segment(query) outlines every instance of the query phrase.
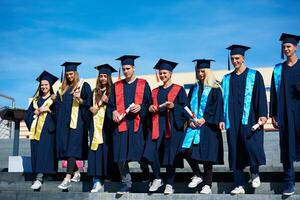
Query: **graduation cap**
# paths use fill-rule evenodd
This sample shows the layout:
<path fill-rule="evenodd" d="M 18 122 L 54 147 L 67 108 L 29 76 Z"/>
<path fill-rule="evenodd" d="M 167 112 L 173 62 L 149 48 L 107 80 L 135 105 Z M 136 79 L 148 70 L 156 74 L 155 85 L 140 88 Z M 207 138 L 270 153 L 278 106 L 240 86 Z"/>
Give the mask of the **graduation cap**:
<path fill-rule="evenodd" d="M 230 46 L 225 49 L 230 50 L 230 56 L 229 55 L 228 58 L 228 70 L 230 70 L 230 57 L 232 55 L 240 55 L 244 56 L 246 51 L 251 48 L 243 45 L 234 44 Z"/>
<path fill-rule="evenodd" d="M 62 66 L 66 67 L 65 68 L 65 72 L 73 71 L 77 71 L 77 66 L 78 66 L 82 63 L 80 62 L 66 62 L 61 65 Z"/>
<path fill-rule="evenodd" d="M 228 50 L 230 50 L 230 55 L 240 55 L 244 56 L 245 55 L 245 51 L 246 51 L 251 48 L 246 46 L 240 45 L 235 44 L 233 45 L 232 45 L 226 48 Z"/>
<path fill-rule="evenodd" d="M 300 39 L 300 36 L 296 35 L 295 35 L 284 33 L 283 32 L 280 38 L 280 41 L 282 41 L 282 44 L 289 43 L 293 43 L 291 44 L 297 45 Z"/>
<path fill-rule="evenodd" d="M 43 80 L 47 80 L 51 86 L 58 80 L 58 77 L 57 77 L 46 71 L 44 71 L 37 77 L 36 81 L 41 82 Z"/>
<path fill-rule="evenodd" d="M 95 69 L 97 69 L 99 71 L 99 75 L 102 74 L 106 74 L 110 76 L 111 76 L 112 72 L 113 73 L 118 71 L 114 69 L 111 65 L 107 64 L 101 64 L 103 65 L 96 66 Z"/>
<path fill-rule="evenodd" d="M 174 68 L 175 68 L 178 63 L 170 61 L 164 59 L 160 59 L 156 64 L 154 67 L 154 69 L 161 70 L 167 70 L 172 72 Z"/>
<path fill-rule="evenodd" d="M 297 45 L 300 39 L 300 36 L 296 35 L 295 35 L 284 33 L 283 32 L 280 38 L 280 41 L 282 41 L 281 56 L 282 60 L 284 58 L 283 51 L 283 44 L 288 43 L 290 43 L 294 45 Z"/>
<path fill-rule="evenodd" d="M 65 72 L 73 71 L 77 71 L 77 66 L 81 64 L 81 62 L 66 62 L 61 65 L 61 66 L 65 67 Z M 62 69 L 60 81 L 61 81 L 62 83 L 63 79 L 64 74 L 63 69 Z"/>
<path fill-rule="evenodd" d="M 209 59 L 196 59 L 192 61 L 195 62 L 196 62 L 196 69 L 199 69 L 210 68 L 210 66 L 211 62 L 215 62 L 215 60 Z"/>
<path fill-rule="evenodd" d="M 123 56 L 122 56 L 116 59 L 116 60 L 120 60 L 122 65 L 130 65 L 134 66 L 134 60 L 138 58 L 139 57 L 141 56 L 129 55 L 125 55 Z"/>

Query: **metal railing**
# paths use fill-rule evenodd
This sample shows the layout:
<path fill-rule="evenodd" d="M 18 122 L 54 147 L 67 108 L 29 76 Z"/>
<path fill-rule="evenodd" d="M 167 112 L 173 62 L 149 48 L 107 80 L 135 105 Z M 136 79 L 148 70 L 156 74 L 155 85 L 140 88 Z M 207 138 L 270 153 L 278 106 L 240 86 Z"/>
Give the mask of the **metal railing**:
<path fill-rule="evenodd" d="M 3 120 L 0 117 L 0 138 L 11 138 L 11 140 L 14 136 L 15 126 L 15 122 L 11 121 Z M 14 98 L 1 93 L 0 94 L 0 98 L 3 98 L 8 100 L 11 101 L 11 107 L 14 108 L 15 108 L 16 103 Z"/>

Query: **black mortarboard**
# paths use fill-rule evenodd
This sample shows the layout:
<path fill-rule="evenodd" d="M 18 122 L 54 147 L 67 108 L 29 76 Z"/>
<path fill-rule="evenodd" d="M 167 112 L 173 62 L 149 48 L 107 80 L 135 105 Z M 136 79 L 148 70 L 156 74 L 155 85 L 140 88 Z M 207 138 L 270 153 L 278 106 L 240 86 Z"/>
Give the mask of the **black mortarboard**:
<path fill-rule="evenodd" d="M 215 60 L 209 59 L 196 59 L 192 61 L 195 62 L 196 62 L 196 69 L 199 69 L 210 68 L 210 66 L 211 62 L 215 62 Z"/>
<path fill-rule="evenodd" d="M 51 86 L 58 80 L 58 77 L 57 77 L 46 71 L 43 71 L 37 78 L 36 80 L 39 82 L 41 82 L 43 80 L 47 80 Z"/>
<path fill-rule="evenodd" d="M 122 65 L 130 65 L 134 66 L 134 60 L 140 56 L 130 55 L 125 55 L 123 56 L 122 56 L 116 59 L 116 60 L 120 60 Z"/>
<path fill-rule="evenodd" d="M 300 36 L 296 35 L 289 34 L 285 33 L 282 33 L 281 38 L 280 36 L 280 41 L 282 41 L 282 45 L 286 43 L 290 43 L 294 45 L 297 45 L 300 39 Z M 284 58 L 283 51 L 283 45 L 281 48 L 281 56 L 282 60 Z"/>
<path fill-rule="evenodd" d="M 112 72 L 113 73 L 118 71 L 114 69 L 111 65 L 107 64 L 103 64 L 103 65 L 96 66 L 95 69 L 97 69 L 99 71 L 99 75 L 102 74 L 106 74 L 110 76 L 111 76 Z"/>
<path fill-rule="evenodd" d="M 293 43 L 291 44 L 297 45 L 300 39 L 300 36 L 296 35 L 295 35 L 284 33 L 283 32 L 280 38 L 280 41 L 282 41 L 282 44 L 289 43 Z"/>
<path fill-rule="evenodd" d="M 232 45 L 226 48 L 226 49 L 230 50 L 230 55 L 238 55 L 236 54 L 244 56 L 245 55 L 245 51 L 246 51 L 251 48 L 246 46 L 240 45 L 235 44 L 233 45 Z"/>
<path fill-rule="evenodd" d="M 62 66 L 66 67 L 65 68 L 65 72 L 73 71 L 77 71 L 77 66 L 81 64 L 81 62 L 66 62 L 61 65 Z"/>
<path fill-rule="evenodd" d="M 156 64 L 154 67 L 154 69 L 161 70 L 167 70 L 172 72 L 174 68 L 175 68 L 178 63 L 162 59 L 160 59 Z"/>

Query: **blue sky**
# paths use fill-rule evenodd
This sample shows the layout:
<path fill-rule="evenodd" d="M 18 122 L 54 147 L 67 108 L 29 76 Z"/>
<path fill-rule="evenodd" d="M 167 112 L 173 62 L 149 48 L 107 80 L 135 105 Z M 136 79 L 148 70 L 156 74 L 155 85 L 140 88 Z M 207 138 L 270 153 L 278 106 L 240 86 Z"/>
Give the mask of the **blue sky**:
<path fill-rule="evenodd" d="M 99 64 L 108 63 L 116 67 L 121 64 L 114 59 L 124 54 L 134 54 L 142 56 L 136 61 L 137 74 L 148 74 L 153 73 L 152 68 L 159 58 L 163 58 L 175 61 L 179 64 L 175 71 L 192 71 L 194 67 L 192 60 L 196 58 L 214 58 L 217 62 L 213 64 L 213 69 L 227 68 L 227 52 L 225 48 L 231 44 L 238 43 L 251 46 L 246 56 L 248 66 L 271 66 L 280 61 L 280 44 L 278 40 L 282 32 L 300 34 L 300 1 L 253 0 L 245 1 L 187 0 L 183 1 L 169 0 L 161 0 L 143 1 L 139 0 L 115 1 L 92 0 L 88 1 L 70 0 L 0 0 L 0 93 L 14 97 L 18 107 L 27 107 L 28 96 L 32 96 L 37 86 L 35 79 L 44 69 L 60 77 L 61 69 L 60 65 L 65 61 L 79 61 L 83 63 L 79 68 L 80 76 L 86 78 L 96 77 L 96 73 L 93 67 Z M 0 100 L 0 106 L 8 105 L 9 101 Z"/>

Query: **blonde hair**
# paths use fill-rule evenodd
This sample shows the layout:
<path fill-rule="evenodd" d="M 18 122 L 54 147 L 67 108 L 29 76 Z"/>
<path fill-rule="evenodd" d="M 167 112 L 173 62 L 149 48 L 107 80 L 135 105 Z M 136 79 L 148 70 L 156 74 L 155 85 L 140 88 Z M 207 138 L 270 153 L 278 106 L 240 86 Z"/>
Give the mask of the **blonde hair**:
<path fill-rule="evenodd" d="M 205 78 L 203 82 L 204 86 L 208 86 L 214 88 L 220 88 L 221 90 L 221 87 L 217 80 L 216 79 L 216 78 L 211 69 L 207 68 L 203 69 L 205 73 Z"/>
<path fill-rule="evenodd" d="M 79 81 L 80 80 L 79 75 L 77 71 L 74 71 L 74 81 L 72 82 L 68 81 L 68 79 L 66 77 L 66 73 L 64 74 L 64 78 L 62 83 L 61 90 L 62 95 L 66 94 L 64 93 L 70 88 L 68 87 L 72 87 L 76 86 Z"/>

